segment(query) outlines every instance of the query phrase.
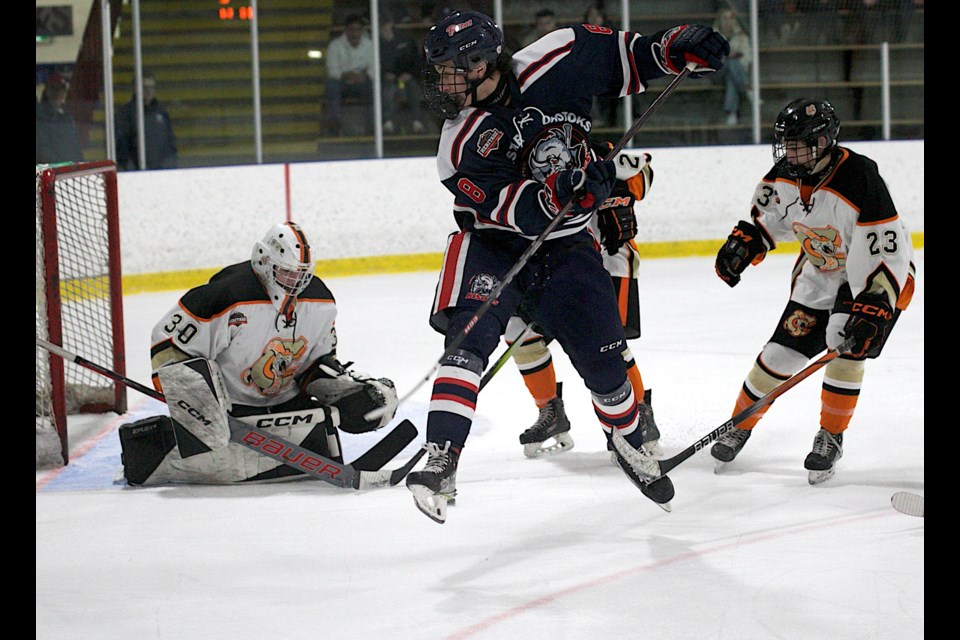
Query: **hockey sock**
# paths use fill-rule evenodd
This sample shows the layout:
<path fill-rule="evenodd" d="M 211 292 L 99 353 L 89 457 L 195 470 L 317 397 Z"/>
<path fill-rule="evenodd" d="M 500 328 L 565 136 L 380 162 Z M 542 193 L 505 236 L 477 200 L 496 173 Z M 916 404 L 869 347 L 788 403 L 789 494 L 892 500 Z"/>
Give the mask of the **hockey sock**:
<path fill-rule="evenodd" d="M 556 397 L 556 375 L 551 353 L 546 344 L 540 337 L 530 342 L 526 342 L 515 350 L 513 357 L 523 378 L 525 385 L 533 398 L 538 408 L 543 408 Z"/>

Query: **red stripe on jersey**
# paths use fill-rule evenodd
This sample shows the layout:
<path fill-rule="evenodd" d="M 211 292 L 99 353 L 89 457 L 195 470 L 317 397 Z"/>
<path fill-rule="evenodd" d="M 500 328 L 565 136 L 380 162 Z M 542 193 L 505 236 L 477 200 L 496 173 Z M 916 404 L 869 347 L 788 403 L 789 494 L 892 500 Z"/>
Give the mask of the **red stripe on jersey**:
<path fill-rule="evenodd" d="M 447 384 L 461 387 L 475 393 L 479 391 L 479 385 L 457 378 L 449 377 L 438 377 L 435 380 L 434 385 Z"/>
<path fill-rule="evenodd" d="M 624 33 L 623 36 L 625 49 L 627 56 L 627 60 L 630 71 L 630 75 L 627 93 L 632 94 L 639 92 L 641 85 L 635 57 L 630 41 L 631 37 L 629 33 Z"/>
<path fill-rule="evenodd" d="M 538 60 L 530 64 L 518 77 L 519 84 L 522 90 L 525 84 L 530 77 L 545 65 L 551 62 L 558 56 L 568 53 L 572 50 L 574 39 L 572 39 L 563 46 L 550 51 Z"/>
<path fill-rule="evenodd" d="M 451 149 L 450 162 L 454 169 L 457 170 L 461 153 L 462 146 L 466 141 L 476 122 L 484 113 L 479 110 L 475 109 L 466 119 L 455 136 Z"/>
<path fill-rule="evenodd" d="M 493 220 L 506 226 L 510 226 L 507 219 L 508 217 L 508 212 L 512 204 L 516 199 L 519 188 L 518 183 L 511 183 L 507 189 L 507 194 L 503 205 L 493 212 Z"/>
<path fill-rule="evenodd" d="M 444 309 L 451 306 L 450 301 L 453 294 L 452 290 L 456 279 L 458 262 L 465 236 L 462 232 L 452 238 L 448 247 L 442 271 L 442 278 L 440 286 L 440 294 L 438 297 L 438 309 Z"/>

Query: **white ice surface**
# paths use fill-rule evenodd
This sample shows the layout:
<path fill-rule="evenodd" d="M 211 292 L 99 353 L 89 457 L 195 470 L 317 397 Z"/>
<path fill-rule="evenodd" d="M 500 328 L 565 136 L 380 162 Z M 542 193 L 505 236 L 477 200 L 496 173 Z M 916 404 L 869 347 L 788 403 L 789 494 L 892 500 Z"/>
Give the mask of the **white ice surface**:
<path fill-rule="evenodd" d="M 645 499 L 610 461 L 587 393 L 561 350 L 553 350 L 576 445 L 573 451 L 550 459 L 526 460 L 517 439 L 537 413 L 513 364 L 502 369 L 480 396 L 474 428 L 460 461 L 458 503 L 441 526 L 421 515 L 404 486 L 361 492 L 338 489 L 314 480 L 259 486 L 129 488 L 113 483 L 120 465 L 117 429 L 121 423 L 164 410 L 162 405 L 131 390 L 128 415 L 80 418 L 71 422 L 72 463 L 61 471 L 36 474 L 36 638 L 56 640 L 347 638 L 413 640 L 448 638 L 526 639 L 791 640 L 918 639 L 924 637 L 924 520 L 897 513 L 889 503 L 893 492 L 924 491 L 924 268 L 919 250 L 917 293 L 878 360 L 871 361 L 835 478 L 810 487 L 802 463 L 819 425 L 820 373 L 778 399 L 740 456 L 719 476 L 707 451 L 700 452 L 671 473 L 677 492 L 669 515 Z M 666 456 L 680 452 L 727 420 L 742 381 L 786 303 L 792 257 L 772 255 L 731 290 L 715 276 L 711 258 L 648 260 L 641 262 L 642 332 L 631 345 L 652 398 Z M 328 279 L 339 305 L 339 353 L 361 370 L 393 378 L 402 396 L 425 379 L 443 350 L 442 337 L 427 326 L 435 273 Z M 128 376 L 149 384 L 149 330 L 177 293 L 131 295 L 125 299 Z M 422 432 L 403 460 L 423 441 L 429 381 L 399 408 Z M 370 444 L 368 436 L 343 436 L 348 461 Z"/>

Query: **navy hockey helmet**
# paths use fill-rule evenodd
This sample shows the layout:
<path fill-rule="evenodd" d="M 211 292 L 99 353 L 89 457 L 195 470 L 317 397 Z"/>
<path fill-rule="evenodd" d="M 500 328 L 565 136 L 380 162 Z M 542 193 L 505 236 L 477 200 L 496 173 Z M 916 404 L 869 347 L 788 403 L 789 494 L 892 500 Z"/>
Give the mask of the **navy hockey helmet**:
<path fill-rule="evenodd" d="M 504 53 L 504 38 L 500 27 L 487 15 L 474 11 L 454 11 L 442 19 L 428 31 L 424 41 L 424 51 L 426 63 L 422 81 L 423 94 L 427 103 L 435 113 L 447 119 L 455 119 L 463 103 L 456 100 L 455 95 L 471 95 L 476 103 L 476 88 L 494 72 Z M 465 74 L 486 64 L 486 72 L 482 78 L 470 81 L 463 80 L 464 90 L 454 93 L 441 90 L 441 84 L 445 81 L 450 84 L 450 78 L 445 78 L 436 67 L 448 61 L 453 65 L 446 73 Z"/>
<path fill-rule="evenodd" d="M 774 160 L 784 174 L 792 178 L 806 178 L 817 172 L 817 167 L 823 159 L 831 156 L 838 140 L 840 124 L 836 111 L 828 101 L 809 98 L 802 98 L 790 102 L 779 114 L 774 125 L 774 135 L 773 154 Z M 820 172 L 826 167 L 820 166 Z"/>

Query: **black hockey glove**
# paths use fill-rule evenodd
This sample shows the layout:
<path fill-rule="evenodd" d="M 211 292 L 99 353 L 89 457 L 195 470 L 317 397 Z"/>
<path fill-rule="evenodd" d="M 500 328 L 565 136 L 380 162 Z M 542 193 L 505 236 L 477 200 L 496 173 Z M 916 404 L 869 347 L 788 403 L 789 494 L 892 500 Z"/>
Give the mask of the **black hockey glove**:
<path fill-rule="evenodd" d="M 766 247 L 761 239 L 759 230 L 751 223 L 744 221 L 740 221 L 730 234 L 727 240 L 718 252 L 715 264 L 715 269 L 718 276 L 732 288 L 740 282 L 740 275 L 749 264 L 759 264 L 766 255 Z"/>
<path fill-rule="evenodd" d="M 846 323 L 843 331 L 845 340 L 853 337 L 854 343 L 847 353 L 857 358 L 868 357 L 876 357 L 879 353 L 886 338 L 893 316 L 893 311 L 884 293 L 871 293 L 863 292 L 853 300 L 850 312 L 850 316 Z"/>
<path fill-rule="evenodd" d="M 637 222 L 634 210 L 635 196 L 623 181 L 617 181 L 613 191 L 600 207 L 597 214 L 598 218 L 598 225 L 601 236 L 601 243 L 609 255 L 615 255 L 624 244 L 635 237 L 637 233 Z"/>
<path fill-rule="evenodd" d="M 705 25 L 695 24 L 691 25 L 681 25 L 665 31 L 657 41 L 653 43 L 652 48 L 664 70 L 674 75 L 678 74 L 690 62 L 696 63 L 696 67 L 689 77 L 698 78 L 707 72 L 718 71 L 723 67 L 725 58 L 730 52 L 730 44 L 724 36 Z"/>
<path fill-rule="evenodd" d="M 574 204 L 571 209 L 571 214 L 578 215 L 595 209 L 608 198 L 613 188 L 616 177 L 616 164 L 612 161 L 592 161 L 584 170 L 576 169 L 557 172 L 548 177 L 545 184 L 549 192 L 552 204 L 558 212 L 569 200 L 574 199 Z"/>

